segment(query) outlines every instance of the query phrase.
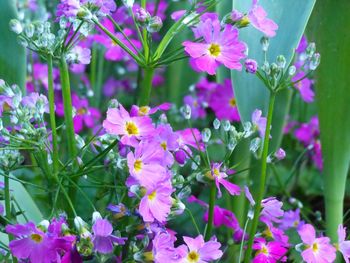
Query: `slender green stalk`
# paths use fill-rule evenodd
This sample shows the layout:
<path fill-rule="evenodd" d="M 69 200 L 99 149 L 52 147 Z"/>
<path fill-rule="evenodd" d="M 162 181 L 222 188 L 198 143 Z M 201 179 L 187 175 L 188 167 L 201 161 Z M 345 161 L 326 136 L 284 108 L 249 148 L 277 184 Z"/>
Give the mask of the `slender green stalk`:
<path fill-rule="evenodd" d="M 266 177 L 267 171 L 267 161 L 269 146 L 270 129 L 272 121 L 274 106 L 276 96 L 276 92 L 270 91 L 269 106 L 268 111 L 266 128 L 263 145 L 262 159 L 261 174 L 259 185 L 259 190 L 258 195 L 256 199 L 256 204 L 254 213 L 254 217 L 252 223 L 248 245 L 245 255 L 245 258 L 244 262 L 247 263 L 251 262 L 252 247 L 259 220 L 261 209 L 261 202 L 263 198 L 265 190 Z"/>
<path fill-rule="evenodd" d="M 216 194 L 216 187 L 215 182 L 212 182 L 210 190 L 209 205 L 209 212 L 207 226 L 205 233 L 205 240 L 207 241 L 210 239 L 213 227 L 214 210 Z"/>
<path fill-rule="evenodd" d="M 68 66 L 64 57 L 63 56 L 60 60 L 60 68 L 61 82 L 62 92 L 64 107 L 64 113 L 66 129 L 67 142 L 68 146 L 69 156 L 71 158 L 75 158 L 77 154 L 77 150 L 75 141 L 75 137 L 73 119 L 72 113 L 73 113 L 72 101 L 71 97 L 70 82 L 69 75 Z"/>
<path fill-rule="evenodd" d="M 149 53 L 148 37 L 148 33 L 146 28 L 145 27 L 142 31 L 144 42 L 144 47 L 143 45 L 144 51 L 144 52 L 146 63 L 148 63 L 149 59 L 149 55 L 150 51 Z M 141 0 L 141 7 L 144 9 L 146 9 L 146 6 L 147 0 Z"/>
<path fill-rule="evenodd" d="M 143 79 L 141 83 L 139 95 L 139 106 L 146 106 L 148 105 L 150 101 L 150 97 L 152 89 L 152 83 L 154 72 L 154 68 L 144 68 L 144 74 Z"/>
<path fill-rule="evenodd" d="M 52 149 L 53 168 L 53 173 L 57 173 L 59 166 L 58 144 L 57 141 L 57 133 L 55 115 L 55 105 L 54 98 L 53 77 L 53 72 L 52 67 L 53 69 L 52 60 L 52 56 L 48 55 L 47 59 L 48 67 L 48 93 L 49 103 L 50 117 L 50 121 L 52 133 L 52 144 L 53 150 Z"/>
<path fill-rule="evenodd" d="M 4 185 L 5 203 L 5 209 L 6 217 L 10 222 L 12 218 L 11 211 L 11 203 L 10 188 L 9 179 L 10 181 L 9 174 L 8 176 L 7 172 L 3 172 L 5 173 L 4 178 Z"/>

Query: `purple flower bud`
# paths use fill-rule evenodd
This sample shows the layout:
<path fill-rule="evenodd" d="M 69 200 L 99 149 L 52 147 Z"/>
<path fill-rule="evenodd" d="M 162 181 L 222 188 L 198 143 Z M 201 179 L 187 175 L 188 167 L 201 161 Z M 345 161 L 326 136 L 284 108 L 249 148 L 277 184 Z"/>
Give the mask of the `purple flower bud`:
<path fill-rule="evenodd" d="M 148 13 L 144 8 L 138 8 L 137 10 L 136 8 L 135 14 L 136 20 L 141 23 L 145 23 L 150 17 L 149 11 Z"/>
<path fill-rule="evenodd" d="M 231 13 L 231 20 L 234 22 L 236 22 L 242 19 L 244 15 L 243 13 L 239 12 L 239 11 L 234 9 Z"/>
<path fill-rule="evenodd" d="M 247 59 L 245 62 L 246 72 L 254 74 L 256 73 L 258 66 L 258 65 L 256 61 L 252 59 Z"/>
<path fill-rule="evenodd" d="M 278 160 L 283 160 L 286 156 L 286 155 L 285 151 L 281 148 L 280 148 L 276 151 L 275 156 Z"/>

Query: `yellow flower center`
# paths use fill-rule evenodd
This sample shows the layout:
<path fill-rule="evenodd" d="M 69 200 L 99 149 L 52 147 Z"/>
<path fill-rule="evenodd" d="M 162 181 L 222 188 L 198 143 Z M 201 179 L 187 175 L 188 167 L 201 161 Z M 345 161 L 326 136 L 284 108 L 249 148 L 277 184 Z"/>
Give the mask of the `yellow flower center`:
<path fill-rule="evenodd" d="M 220 173 L 219 169 L 215 168 L 214 167 L 213 172 L 214 176 L 218 177 L 220 174 Z"/>
<path fill-rule="evenodd" d="M 268 250 L 266 246 L 264 246 L 261 248 L 262 249 L 257 252 L 260 253 L 261 253 L 265 255 L 268 255 Z"/>
<path fill-rule="evenodd" d="M 273 236 L 271 231 L 268 227 L 263 233 L 264 233 L 266 237 L 272 238 Z"/>
<path fill-rule="evenodd" d="M 235 98 L 231 98 L 229 102 L 229 103 L 231 107 L 235 107 L 236 105 L 236 99 Z"/>
<path fill-rule="evenodd" d="M 156 195 L 156 191 L 153 191 L 152 193 L 148 195 L 148 199 L 151 201 L 155 199 Z"/>
<path fill-rule="evenodd" d="M 80 115 L 84 115 L 87 111 L 85 108 L 81 108 L 77 110 L 77 114 Z"/>
<path fill-rule="evenodd" d="M 165 151 L 167 148 L 167 144 L 164 140 L 161 144 L 161 146 Z"/>
<path fill-rule="evenodd" d="M 134 164 L 134 168 L 136 172 L 137 172 L 141 171 L 143 163 L 142 162 L 140 159 L 137 159 Z"/>
<path fill-rule="evenodd" d="M 250 20 L 249 20 L 248 16 L 244 16 L 239 22 L 239 26 L 241 27 L 245 27 L 249 25 L 250 24 Z"/>
<path fill-rule="evenodd" d="M 199 254 L 197 252 L 193 251 L 192 251 L 188 254 L 187 258 L 188 262 L 193 263 L 195 263 L 199 261 Z"/>
<path fill-rule="evenodd" d="M 37 234 L 32 234 L 30 237 L 33 241 L 37 243 L 41 243 L 41 242 L 43 239 L 41 235 Z"/>
<path fill-rule="evenodd" d="M 148 106 L 143 106 L 139 108 L 139 114 L 140 116 L 144 116 L 147 115 L 150 109 Z"/>
<path fill-rule="evenodd" d="M 213 44 L 215 43 L 211 44 L 208 50 L 211 56 L 216 57 L 218 57 L 221 53 L 221 49 L 219 45 L 217 44 Z"/>
<path fill-rule="evenodd" d="M 299 225 L 299 221 L 298 220 L 294 221 L 294 225 L 293 223 L 294 227 L 297 227 Z"/>
<path fill-rule="evenodd" d="M 152 251 L 148 251 L 150 252 L 146 252 L 143 254 L 145 261 L 149 262 L 153 262 L 154 260 L 154 256 Z"/>
<path fill-rule="evenodd" d="M 319 248 L 318 249 L 318 244 L 315 242 L 314 244 L 313 242 L 312 249 L 314 253 L 318 252 Z"/>
<path fill-rule="evenodd" d="M 139 134 L 139 130 L 135 123 L 133 122 L 126 122 L 125 129 L 128 135 L 137 135 Z"/>

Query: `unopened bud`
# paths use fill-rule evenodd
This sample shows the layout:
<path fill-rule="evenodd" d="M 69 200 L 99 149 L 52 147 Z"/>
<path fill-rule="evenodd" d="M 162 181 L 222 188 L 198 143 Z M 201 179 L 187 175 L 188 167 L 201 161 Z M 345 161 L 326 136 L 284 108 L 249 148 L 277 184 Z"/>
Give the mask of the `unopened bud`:
<path fill-rule="evenodd" d="M 186 105 L 181 108 L 180 110 L 182 113 L 185 119 L 189 120 L 191 117 L 191 108 L 190 106 L 186 104 Z"/>
<path fill-rule="evenodd" d="M 150 19 L 147 26 L 147 31 L 151 33 L 154 33 L 159 32 L 163 25 L 163 23 L 160 17 L 159 16 L 155 16 L 151 18 Z"/>
<path fill-rule="evenodd" d="M 264 36 L 264 37 L 261 38 L 260 42 L 262 46 L 262 50 L 265 52 L 267 52 L 267 51 L 269 47 L 269 40 L 268 38 Z"/>
<path fill-rule="evenodd" d="M 206 128 L 202 131 L 202 138 L 203 142 L 207 143 L 210 139 L 211 135 L 211 133 L 210 129 Z"/>
<path fill-rule="evenodd" d="M 306 50 L 306 55 L 310 58 L 314 55 L 316 48 L 315 42 L 314 44 L 313 42 L 309 44 Z"/>
<path fill-rule="evenodd" d="M 11 31 L 12 31 L 17 34 L 21 34 L 23 32 L 23 28 L 20 22 L 21 21 L 16 20 L 18 19 L 13 19 L 11 20 L 10 20 L 9 24 Z"/>
<path fill-rule="evenodd" d="M 286 60 L 284 56 L 283 55 L 279 55 L 277 58 L 277 64 L 278 68 L 283 69 L 285 68 L 286 64 Z"/>
<path fill-rule="evenodd" d="M 214 129 L 218 130 L 220 127 L 220 123 L 221 125 L 220 121 L 220 119 L 219 121 L 216 117 L 214 121 L 213 120 L 213 125 Z"/>
<path fill-rule="evenodd" d="M 138 22 L 143 23 L 144 23 L 150 19 L 151 15 L 143 8 L 140 8 L 136 9 L 135 13 L 135 17 Z"/>
<path fill-rule="evenodd" d="M 294 76 L 296 72 L 296 67 L 293 65 L 289 67 L 288 72 L 289 76 Z"/>
<path fill-rule="evenodd" d="M 316 70 L 320 63 L 320 61 L 321 57 L 319 53 L 315 53 L 312 57 L 309 65 L 309 69 L 313 71 Z"/>
<path fill-rule="evenodd" d="M 246 73 L 247 72 L 253 74 L 255 74 L 257 70 L 258 66 L 257 62 L 255 60 L 251 59 L 247 59 L 245 62 Z"/>

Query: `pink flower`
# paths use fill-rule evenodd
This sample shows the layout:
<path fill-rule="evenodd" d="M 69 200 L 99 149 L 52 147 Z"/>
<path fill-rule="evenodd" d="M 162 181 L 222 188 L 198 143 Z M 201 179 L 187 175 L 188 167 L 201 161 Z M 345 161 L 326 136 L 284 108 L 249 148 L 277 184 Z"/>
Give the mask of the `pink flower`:
<path fill-rule="evenodd" d="M 140 107 L 136 105 L 134 105 L 131 107 L 130 114 L 132 117 L 135 116 L 146 116 L 151 115 L 157 112 L 158 111 L 169 111 L 172 105 L 171 103 L 166 102 L 152 108 L 148 106 L 144 106 Z"/>
<path fill-rule="evenodd" d="M 187 263 L 201 263 L 212 262 L 212 261 L 220 259 L 222 257 L 223 253 L 220 249 L 221 245 L 214 237 L 210 240 L 207 242 L 205 242 L 203 237 L 204 236 L 200 235 L 198 237 L 194 238 L 187 237 L 183 237 L 184 240 L 188 248 L 186 257 L 184 261 L 182 262 Z"/>
<path fill-rule="evenodd" d="M 129 113 L 126 111 L 122 105 L 120 105 L 119 108 L 110 108 L 107 112 L 107 119 L 103 122 L 103 126 L 108 133 L 121 136 L 121 142 L 126 145 L 137 145 L 138 141 L 136 140 L 143 138 L 153 134 L 154 130 L 153 126 L 152 121 L 148 116 L 138 117 L 130 117 Z"/>
<path fill-rule="evenodd" d="M 276 30 L 278 29 L 278 25 L 272 20 L 268 18 L 267 19 L 267 14 L 265 10 L 259 5 L 258 4 L 258 0 L 253 0 L 253 5 L 251 9 L 248 14 L 248 16 L 249 20 L 254 27 L 269 37 L 274 37 L 276 34 Z"/>
<path fill-rule="evenodd" d="M 343 227 L 343 225 L 339 225 L 338 228 L 338 242 L 337 247 L 340 252 L 341 252 L 346 263 L 349 263 L 350 253 L 350 241 L 346 241 L 346 228 Z"/>
<path fill-rule="evenodd" d="M 212 19 L 207 19 L 199 24 L 199 25 L 196 29 L 196 37 L 203 37 L 205 43 L 201 43 L 186 41 L 183 43 L 186 52 L 193 58 L 193 62 L 198 70 L 206 72 L 211 75 L 215 74 L 217 69 L 220 64 L 224 64 L 227 68 L 232 69 L 241 70 L 242 66 L 240 60 L 245 57 L 246 45 L 238 40 L 238 29 L 230 25 L 226 25 L 223 31 L 221 31 L 220 22 Z"/>
<path fill-rule="evenodd" d="M 147 186 L 152 184 L 155 180 L 160 181 L 164 180 L 166 175 L 166 171 L 164 167 L 160 164 L 162 162 L 163 152 L 160 146 L 143 142 L 141 142 L 135 149 L 135 153 L 129 152 L 127 156 L 127 162 L 130 174 L 143 186 Z"/>
<path fill-rule="evenodd" d="M 322 237 L 316 238 L 315 230 L 313 226 L 309 224 L 304 224 L 298 231 L 299 234 L 304 244 L 306 245 L 306 249 L 301 253 L 303 260 L 308 263 L 329 263 L 333 262 L 336 258 L 336 250 L 330 243 L 330 239 L 327 237 Z"/>
<path fill-rule="evenodd" d="M 266 117 L 262 117 L 262 111 L 257 109 L 253 112 L 252 117 L 252 123 L 258 128 L 259 134 L 261 138 L 264 138 L 266 129 L 267 121 Z"/>
<path fill-rule="evenodd" d="M 169 183 L 160 183 L 155 186 L 147 188 L 145 196 L 141 200 L 139 207 L 139 211 L 142 217 L 145 222 L 154 222 L 155 219 L 161 223 L 166 222 L 166 219 L 170 211 L 172 204 L 172 200 L 171 195 L 173 191 Z"/>
<path fill-rule="evenodd" d="M 179 263 L 186 255 L 186 251 L 183 246 L 181 246 L 177 248 L 174 247 L 174 243 L 176 239 L 173 235 L 168 232 L 158 232 L 152 242 L 153 248 L 152 247 L 152 252 L 155 263 L 162 263 L 166 262 L 173 263 Z"/>
<path fill-rule="evenodd" d="M 285 262 L 287 258 L 284 256 L 287 252 L 287 248 L 281 243 L 276 241 L 266 242 L 265 238 L 257 238 L 254 240 L 253 249 L 257 251 L 256 255 L 254 258 L 252 262 L 255 263 L 270 263 L 281 262 Z"/>
<path fill-rule="evenodd" d="M 225 119 L 231 121 L 240 121 L 240 118 L 233 90 L 232 83 L 230 79 L 226 79 L 223 84 L 219 84 L 211 94 L 209 100 L 209 106 L 215 113 L 216 117 L 220 120 Z"/>
<path fill-rule="evenodd" d="M 222 164 L 217 163 L 213 163 L 211 169 L 211 175 L 215 181 L 217 189 L 218 189 L 218 196 L 221 197 L 222 195 L 220 188 L 220 184 L 232 195 L 239 195 L 240 193 L 240 188 L 239 186 L 232 183 L 225 179 L 228 175 L 225 173 L 220 171 L 221 167 Z"/>

